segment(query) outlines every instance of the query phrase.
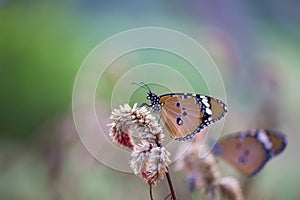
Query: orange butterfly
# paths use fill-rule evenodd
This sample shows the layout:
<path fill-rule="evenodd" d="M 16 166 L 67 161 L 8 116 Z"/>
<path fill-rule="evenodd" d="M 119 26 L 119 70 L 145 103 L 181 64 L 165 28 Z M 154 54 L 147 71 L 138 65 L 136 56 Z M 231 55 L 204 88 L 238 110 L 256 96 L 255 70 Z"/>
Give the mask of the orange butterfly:
<path fill-rule="evenodd" d="M 154 94 L 146 84 L 142 83 L 141 82 L 140 86 L 148 90 L 147 95 L 147 99 L 150 100 L 150 105 L 143 103 L 141 106 L 147 105 L 145 106 L 151 107 L 152 111 L 159 114 L 165 126 L 170 137 L 180 141 L 191 139 L 204 128 L 210 124 L 215 122 L 223 117 L 227 111 L 226 105 L 220 100 L 211 97 L 198 94 L 182 93 L 176 93 L 164 94 L 160 96 Z"/>
<path fill-rule="evenodd" d="M 270 159 L 275 156 L 282 152 L 285 148 L 287 143 L 285 135 L 281 133 L 275 131 L 271 131 L 260 129 L 256 130 L 251 130 L 237 133 L 226 136 L 217 142 L 217 143 L 213 150 L 214 154 L 219 156 L 226 161 L 230 163 L 235 167 L 242 173 L 248 176 L 251 176 L 259 172 Z"/>

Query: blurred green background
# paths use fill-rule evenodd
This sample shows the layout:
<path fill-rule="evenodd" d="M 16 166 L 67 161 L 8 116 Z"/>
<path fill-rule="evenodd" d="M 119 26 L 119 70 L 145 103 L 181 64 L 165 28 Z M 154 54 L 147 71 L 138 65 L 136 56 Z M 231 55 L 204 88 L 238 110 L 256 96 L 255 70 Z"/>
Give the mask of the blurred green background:
<path fill-rule="evenodd" d="M 263 1 L 241 2 L 237 0 L 221 1 L 166 1 L 162 0 L 144 1 L 113 1 L 77 0 L 70 1 L 46 0 L 42 1 L 0 0 L 0 110 L 1 116 L 0 125 L 0 199 L 148 199 L 148 187 L 138 177 L 109 169 L 93 159 L 80 142 L 74 127 L 71 108 L 73 83 L 78 69 L 86 56 L 97 44 L 114 34 L 132 28 L 148 26 L 155 26 L 173 29 L 186 34 L 200 42 L 209 52 L 219 67 L 224 79 L 229 109 L 223 133 L 228 133 L 251 128 L 269 128 L 281 130 L 288 136 L 288 146 L 284 153 L 269 163 L 263 171 L 252 180 L 245 190 L 249 199 L 299 199 L 300 169 L 299 145 L 300 95 L 299 91 L 300 79 L 300 24 L 299 1 Z M 199 195 L 188 193 L 187 185 L 181 172 L 172 173 L 179 199 L 199 199 Z M 119 76 L 111 72 L 106 90 L 98 96 L 108 103 L 110 91 Z M 162 182 L 154 189 L 156 199 L 163 199 L 168 193 L 166 183 Z M 171 66 L 178 66 L 178 59 L 160 53 L 161 62 L 165 61 Z M 151 58 L 145 53 L 135 54 L 139 64 L 151 62 Z M 109 116 L 103 116 L 104 121 Z"/>

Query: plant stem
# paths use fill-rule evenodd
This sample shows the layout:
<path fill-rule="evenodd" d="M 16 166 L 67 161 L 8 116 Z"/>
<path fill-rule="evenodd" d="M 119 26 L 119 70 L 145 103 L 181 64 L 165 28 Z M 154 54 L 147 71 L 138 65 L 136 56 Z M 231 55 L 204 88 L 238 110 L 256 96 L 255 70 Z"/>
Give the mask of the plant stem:
<path fill-rule="evenodd" d="M 153 200 L 152 189 L 152 184 L 150 184 L 150 199 Z"/>
<path fill-rule="evenodd" d="M 176 195 L 172 182 L 171 177 L 169 172 L 169 168 L 167 166 L 167 170 L 166 175 L 169 186 L 171 192 L 172 200 L 176 200 L 177 198 L 176 199 Z M 158 147 L 162 147 L 161 143 L 158 142 L 158 140 L 156 140 L 156 143 Z"/>
<path fill-rule="evenodd" d="M 210 200 L 215 200 L 215 190 L 214 186 L 211 186 L 210 191 Z"/>
<path fill-rule="evenodd" d="M 172 183 L 171 177 L 169 172 L 169 168 L 167 168 L 168 171 L 166 173 L 167 180 L 168 182 L 172 197 L 173 200 L 174 200 L 178 199 L 176 198 L 176 194 Z"/>

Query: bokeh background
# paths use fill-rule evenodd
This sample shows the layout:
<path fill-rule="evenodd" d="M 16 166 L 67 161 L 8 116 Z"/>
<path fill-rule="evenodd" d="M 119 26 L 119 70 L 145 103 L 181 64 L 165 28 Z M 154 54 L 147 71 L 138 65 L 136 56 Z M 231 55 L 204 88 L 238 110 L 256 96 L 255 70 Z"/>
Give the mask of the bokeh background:
<path fill-rule="evenodd" d="M 72 116 L 72 90 L 77 71 L 86 56 L 97 44 L 114 34 L 129 29 L 147 26 L 155 26 L 173 29 L 184 33 L 200 42 L 209 52 L 221 71 L 224 81 L 229 109 L 224 128 L 224 134 L 252 128 L 268 128 L 281 130 L 287 135 L 288 145 L 283 154 L 271 161 L 262 172 L 250 180 L 239 177 L 245 184 L 243 189 L 248 199 L 299 199 L 300 169 L 299 145 L 300 95 L 299 91 L 300 79 L 300 24 L 299 1 L 259 1 L 243 2 L 235 0 L 224 1 L 163 1 L 159 0 L 147 1 L 102 1 L 90 0 L 42 1 L 0 0 L 0 178 L 0 199 L 148 199 L 148 186 L 132 174 L 118 172 L 103 165 L 93 158 L 82 145 L 76 132 Z M 183 173 L 171 168 L 172 176 L 179 199 L 200 199 L 202 194 L 189 192 Z M 105 80 L 107 87 L 98 92 L 97 98 L 102 102 L 109 102 L 111 91 L 119 76 L 118 72 L 110 71 Z M 133 65 L 151 62 L 151 53 L 142 52 L 127 60 L 126 65 Z M 163 199 L 168 193 L 166 182 L 161 182 L 154 189 L 156 199 Z M 160 53 L 159 61 L 167 62 L 169 66 L 178 65 L 178 59 Z M 108 121 L 108 116 L 104 115 L 99 120 Z M 224 173 L 230 173 L 224 168 Z"/>

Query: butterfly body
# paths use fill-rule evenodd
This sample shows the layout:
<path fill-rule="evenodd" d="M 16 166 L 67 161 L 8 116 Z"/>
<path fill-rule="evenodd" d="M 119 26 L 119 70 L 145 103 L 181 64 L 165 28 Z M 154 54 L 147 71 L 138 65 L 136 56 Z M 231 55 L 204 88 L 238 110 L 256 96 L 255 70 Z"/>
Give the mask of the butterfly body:
<path fill-rule="evenodd" d="M 220 139 L 214 148 L 213 151 L 216 155 L 222 158 L 226 161 L 230 163 L 235 167 L 242 173 L 248 176 L 254 175 L 261 170 L 268 161 L 273 157 L 277 155 L 282 152 L 285 148 L 287 143 L 285 136 L 281 133 L 275 131 L 271 131 L 262 129 L 255 129 L 247 131 L 236 133 L 230 135 Z"/>
<path fill-rule="evenodd" d="M 160 96 L 153 93 L 149 90 L 147 94 L 147 99 L 150 100 L 150 105 L 148 105 L 152 110 L 155 113 L 159 114 L 171 138 L 181 141 L 191 139 L 204 128 L 210 124 L 220 119 L 224 116 L 227 111 L 226 105 L 220 100 L 211 97 L 198 94 L 186 93 L 174 93 L 164 94 Z"/>

